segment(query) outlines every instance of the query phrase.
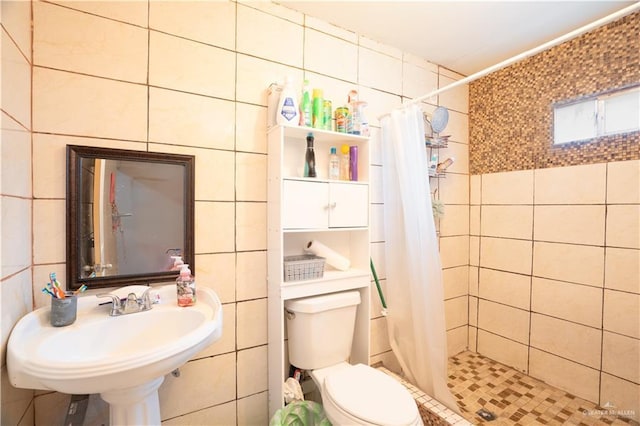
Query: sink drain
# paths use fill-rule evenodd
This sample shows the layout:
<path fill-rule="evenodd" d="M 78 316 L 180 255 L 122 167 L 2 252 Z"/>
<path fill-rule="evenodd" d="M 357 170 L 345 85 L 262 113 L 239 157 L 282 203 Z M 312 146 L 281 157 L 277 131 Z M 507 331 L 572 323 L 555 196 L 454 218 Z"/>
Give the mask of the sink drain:
<path fill-rule="evenodd" d="M 476 412 L 482 419 L 488 421 L 492 421 L 496 419 L 496 415 L 493 413 L 483 408 Z"/>

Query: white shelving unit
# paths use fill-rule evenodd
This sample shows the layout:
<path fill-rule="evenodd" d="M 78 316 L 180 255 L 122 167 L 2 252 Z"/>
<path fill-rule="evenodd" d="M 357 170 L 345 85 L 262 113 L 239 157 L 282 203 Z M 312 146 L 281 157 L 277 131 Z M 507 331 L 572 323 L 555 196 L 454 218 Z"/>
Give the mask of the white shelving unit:
<path fill-rule="evenodd" d="M 351 362 L 368 364 L 370 340 L 369 206 L 370 194 L 369 183 L 370 145 L 367 137 L 303 127 L 275 126 L 268 131 L 268 347 L 269 417 L 284 405 L 283 384 L 289 373 L 285 327 L 284 300 L 294 299 L 354 289 L 360 291 L 361 303 L 358 307 Z M 283 260 L 285 256 L 303 254 L 307 243 L 312 240 L 317 240 L 351 260 L 351 268 L 346 271 L 333 270 L 326 263 L 323 278 L 284 282 Z M 340 147 L 345 144 L 358 147 L 358 181 L 328 180 L 328 166 L 330 149 L 333 145 L 340 153 Z M 303 178 L 307 135 L 310 131 L 314 137 L 317 178 Z"/>

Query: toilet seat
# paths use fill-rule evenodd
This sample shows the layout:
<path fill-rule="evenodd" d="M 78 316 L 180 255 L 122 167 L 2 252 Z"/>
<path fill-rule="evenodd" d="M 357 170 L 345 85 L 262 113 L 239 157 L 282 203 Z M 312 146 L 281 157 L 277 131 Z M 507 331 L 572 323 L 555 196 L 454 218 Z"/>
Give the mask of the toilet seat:
<path fill-rule="evenodd" d="M 389 376 L 362 363 L 345 368 L 339 368 L 327 375 L 322 385 L 322 397 L 325 410 L 328 414 L 335 410 L 345 419 L 346 424 L 356 424 L 396 426 L 423 425 L 415 402 L 406 388 Z"/>

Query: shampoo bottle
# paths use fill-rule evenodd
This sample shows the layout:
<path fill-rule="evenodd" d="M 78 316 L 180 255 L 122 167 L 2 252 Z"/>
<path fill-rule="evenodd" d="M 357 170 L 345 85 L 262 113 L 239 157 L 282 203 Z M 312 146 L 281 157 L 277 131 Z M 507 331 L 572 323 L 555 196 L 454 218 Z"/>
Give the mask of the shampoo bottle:
<path fill-rule="evenodd" d="M 194 277 L 191 274 L 188 264 L 183 264 L 179 276 L 176 281 L 177 291 L 177 304 L 181 307 L 186 307 L 194 305 L 196 301 L 196 285 Z"/>
<path fill-rule="evenodd" d="M 285 77 L 285 85 L 282 91 L 277 110 L 276 117 L 276 123 L 279 125 L 298 126 L 300 119 L 300 115 L 297 97 L 292 84 L 290 77 Z"/>

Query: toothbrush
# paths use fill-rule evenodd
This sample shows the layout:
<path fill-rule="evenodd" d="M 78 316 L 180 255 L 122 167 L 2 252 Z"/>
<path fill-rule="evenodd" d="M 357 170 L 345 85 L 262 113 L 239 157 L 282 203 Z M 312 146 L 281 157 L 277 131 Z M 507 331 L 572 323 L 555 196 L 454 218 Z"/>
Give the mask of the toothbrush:
<path fill-rule="evenodd" d="M 46 283 L 46 288 L 44 290 L 46 289 L 46 291 L 54 296 L 54 297 L 59 298 L 59 295 L 57 290 L 55 286 L 54 286 L 49 282 L 50 283 Z"/>
<path fill-rule="evenodd" d="M 76 290 L 75 290 L 73 294 L 76 295 L 80 293 L 85 291 L 87 288 L 87 287 L 84 283 L 81 287 Z"/>
<path fill-rule="evenodd" d="M 56 273 L 51 271 L 50 275 L 50 279 L 51 281 L 58 293 L 60 298 L 64 299 L 66 297 L 65 293 L 62 289 L 59 282 L 57 280 Z"/>
<path fill-rule="evenodd" d="M 43 288 L 42 291 L 44 294 L 48 294 L 53 297 L 56 298 L 58 297 L 53 293 L 52 292 L 52 291 L 47 288 Z"/>

